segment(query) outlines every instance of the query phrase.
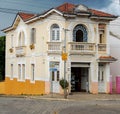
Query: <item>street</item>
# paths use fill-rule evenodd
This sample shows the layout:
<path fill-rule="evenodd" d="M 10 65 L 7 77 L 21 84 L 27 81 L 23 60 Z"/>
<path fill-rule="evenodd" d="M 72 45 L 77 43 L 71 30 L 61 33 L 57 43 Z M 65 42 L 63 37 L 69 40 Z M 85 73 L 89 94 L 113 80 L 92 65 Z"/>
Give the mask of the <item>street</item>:
<path fill-rule="evenodd" d="M 81 101 L 63 100 L 51 100 L 31 98 L 29 97 L 24 98 L 6 97 L 0 97 L 0 114 L 89 114 L 119 114 L 120 112 L 120 101 L 118 100 L 97 100 Z"/>

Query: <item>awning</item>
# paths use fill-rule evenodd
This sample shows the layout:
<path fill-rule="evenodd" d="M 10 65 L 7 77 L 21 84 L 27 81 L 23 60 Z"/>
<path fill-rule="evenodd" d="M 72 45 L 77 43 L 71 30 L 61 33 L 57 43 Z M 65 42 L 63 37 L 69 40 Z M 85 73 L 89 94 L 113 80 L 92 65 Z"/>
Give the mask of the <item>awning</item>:
<path fill-rule="evenodd" d="M 117 59 L 111 56 L 100 56 L 99 59 L 96 60 L 99 62 L 103 62 L 108 63 L 117 61 Z"/>

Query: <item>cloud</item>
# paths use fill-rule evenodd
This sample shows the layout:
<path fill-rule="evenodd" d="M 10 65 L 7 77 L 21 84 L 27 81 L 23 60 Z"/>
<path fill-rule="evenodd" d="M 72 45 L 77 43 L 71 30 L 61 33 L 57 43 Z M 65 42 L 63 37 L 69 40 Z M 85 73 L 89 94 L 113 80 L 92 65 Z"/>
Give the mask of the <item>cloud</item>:
<path fill-rule="evenodd" d="M 120 15 L 120 0 L 109 0 L 109 2 L 111 2 L 106 8 L 102 8 L 101 10 L 115 15 Z"/>

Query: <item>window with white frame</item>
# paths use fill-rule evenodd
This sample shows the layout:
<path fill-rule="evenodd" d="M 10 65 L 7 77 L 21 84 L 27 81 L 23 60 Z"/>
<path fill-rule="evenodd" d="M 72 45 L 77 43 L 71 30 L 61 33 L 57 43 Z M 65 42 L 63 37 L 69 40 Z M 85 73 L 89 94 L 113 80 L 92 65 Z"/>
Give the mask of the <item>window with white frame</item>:
<path fill-rule="evenodd" d="M 25 80 L 25 64 L 22 64 L 22 80 Z"/>
<path fill-rule="evenodd" d="M 23 81 L 24 79 L 25 81 L 25 64 L 18 64 L 18 79 Z"/>
<path fill-rule="evenodd" d="M 9 78 L 13 79 L 13 64 L 11 64 L 11 77 Z"/>
<path fill-rule="evenodd" d="M 54 81 L 58 82 L 60 78 L 59 66 L 60 68 L 59 62 L 50 62 L 50 68 L 51 72 L 50 73 L 52 82 L 53 81 Z"/>
<path fill-rule="evenodd" d="M 104 77 L 105 65 L 103 64 L 99 64 L 98 79 L 99 82 L 104 82 Z"/>
<path fill-rule="evenodd" d="M 31 44 L 35 44 L 36 42 L 36 28 L 32 28 L 31 31 L 31 38 L 30 42 Z"/>
<path fill-rule="evenodd" d="M 19 34 L 18 45 L 19 46 L 25 46 L 25 35 L 23 31 L 22 30 Z"/>
<path fill-rule="evenodd" d="M 34 81 L 35 80 L 35 76 L 34 78 L 35 74 L 35 65 L 33 64 L 31 64 L 31 81 Z"/>
<path fill-rule="evenodd" d="M 11 49 L 13 46 L 14 38 L 13 40 L 14 35 L 12 33 L 11 38 Z"/>
<path fill-rule="evenodd" d="M 21 64 L 18 64 L 18 78 L 20 81 L 21 77 Z"/>
<path fill-rule="evenodd" d="M 51 41 L 59 41 L 60 39 L 60 29 L 58 25 L 57 24 L 53 24 L 51 27 Z"/>

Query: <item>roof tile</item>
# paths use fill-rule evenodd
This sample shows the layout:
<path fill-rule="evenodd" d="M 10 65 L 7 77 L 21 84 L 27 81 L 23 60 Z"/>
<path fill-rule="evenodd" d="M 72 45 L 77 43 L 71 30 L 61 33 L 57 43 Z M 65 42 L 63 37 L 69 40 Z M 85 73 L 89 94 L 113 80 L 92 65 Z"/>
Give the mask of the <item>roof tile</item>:
<path fill-rule="evenodd" d="M 20 12 L 18 13 L 19 15 L 23 20 L 24 21 L 29 19 L 35 16 L 35 14 L 26 13 Z"/>
<path fill-rule="evenodd" d="M 69 13 L 74 12 L 74 10 L 77 5 L 72 4 L 68 3 L 65 3 L 61 5 L 56 8 L 58 10 L 65 13 Z M 108 13 L 103 12 L 98 10 L 92 9 L 87 9 L 89 10 L 89 14 L 90 13 L 94 16 L 107 17 L 113 17 L 115 16 Z"/>

